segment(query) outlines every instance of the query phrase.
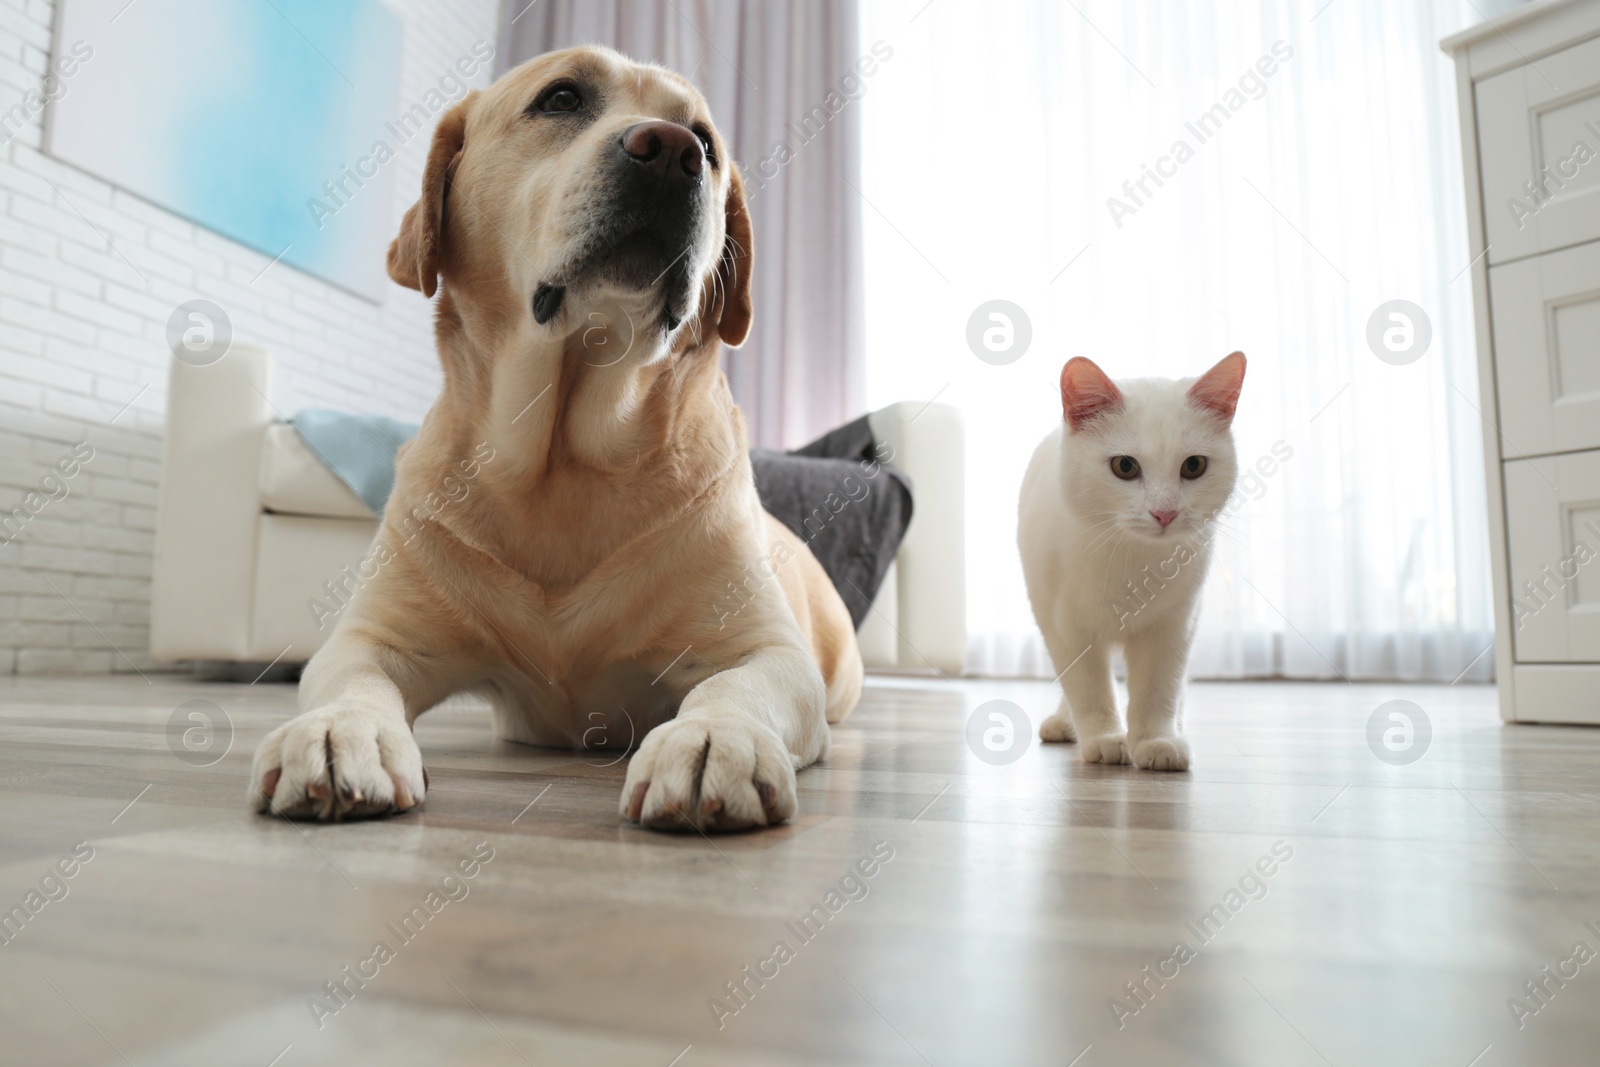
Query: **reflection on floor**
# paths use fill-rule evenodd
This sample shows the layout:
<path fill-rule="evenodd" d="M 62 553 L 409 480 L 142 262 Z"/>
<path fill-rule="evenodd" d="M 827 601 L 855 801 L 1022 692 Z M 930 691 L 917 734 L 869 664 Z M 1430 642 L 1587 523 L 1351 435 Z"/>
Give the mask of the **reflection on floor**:
<path fill-rule="evenodd" d="M 323 827 L 247 815 L 242 798 L 252 745 L 295 707 L 291 688 L 198 683 L 153 679 L 0 679 L 0 907 L 12 912 L 0 934 L 0 1058 L 19 1064 L 306 1065 L 827 1065 L 1380 1064 L 1505 1065 L 1594 1062 L 1600 962 L 1579 963 L 1575 943 L 1600 951 L 1600 730 L 1500 725 L 1487 688 L 1261 684 L 1192 686 L 1189 717 L 1196 769 L 1180 776 L 1080 764 L 1073 748 L 1030 744 L 1010 763 L 983 747 L 1003 742 L 1004 724 L 984 716 L 970 746 L 967 719 L 985 701 L 1011 700 L 1037 725 L 1057 701 L 1045 684 L 874 679 L 857 714 L 835 729 L 831 760 L 800 775 L 801 817 L 780 830 L 716 839 L 657 835 L 619 825 L 615 809 L 625 766 L 606 754 L 559 753 L 492 742 L 485 710 L 462 703 L 429 714 L 417 727 L 433 782 L 424 810 L 382 822 Z M 1409 723 L 1381 714 L 1369 743 L 1369 719 L 1389 699 L 1410 700 Z"/>

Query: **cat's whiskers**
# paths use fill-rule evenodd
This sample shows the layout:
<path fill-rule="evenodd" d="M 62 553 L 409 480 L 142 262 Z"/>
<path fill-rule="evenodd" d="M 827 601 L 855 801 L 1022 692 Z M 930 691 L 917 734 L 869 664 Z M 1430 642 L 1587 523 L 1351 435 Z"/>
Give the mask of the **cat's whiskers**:
<path fill-rule="evenodd" d="M 1118 520 L 1114 517 L 1088 528 L 1084 533 L 1091 532 L 1103 526 L 1112 525 L 1111 529 L 1104 532 L 1093 541 L 1086 545 L 1073 560 L 1072 566 L 1076 566 L 1088 552 L 1107 539 L 1121 531 L 1114 525 Z"/>
<path fill-rule="evenodd" d="M 1248 552 L 1251 547 L 1250 542 L 1245 538 L 1232 531 L 1226 530 L 1220 531 L 1221 535 L 1228 537 L 1229 541 L 1240 549 Z"/>
<path fill-rule="evenodd" d="M 1123 549 L 1123 558 L 1120 572 L 1124 581 L 1131 581 L 1130 571 L 1131 567 L 1131 558 L 1137 542 L 1132 532 L 1124 531 L 1123 538 L 1113 550 L 1112 554 L 1114 559 L 1117 549 Z"/>
<path fill-rule="evenodd" d="M 1210 524 L 1219 534 L 1229 536 L 1235 544 L 1244 549 L 1249 550 L 1250 544 L 1242 531 L 1224 522 L 1213 520 Z"/>
<path fill-rule="evenodd" d="M 1087 546 L 1083 552 L 1086 553 L 1098 545 L 1106 542 L 1111 538 L 1119 535 L 1126 536 L 1125 531 L 1114 528 L 1105 533 L 1094 545 Z M 1121 542 L 1117 542 L 1106 551 L 1106 557 L 1109 563 L 1112 554 Z M 1073 566 L 1077 566 L 1082 557 L 1081 553 L 1079 559 L 1074 561 Z"/>
<path fill-rule="evenodd" d="M 1110 510 L 1091 513 L 1091 515 L 1104 515 L 1108 517 L 1085 528 L 1082 532 L 1086 534 L 1092 532 L 1108 525 L 1114 528 L 1102 535 L 1084 549 L 1085 551 L 1097 544 L 1106 536 L 1117 531 L 1119 523 L 1123 520 L 1124 514 L 1121 510 Z"/>
<path fill-rule="evenodd" d="M 1102 542 L 1118 533 L 1117 526 L 1113 526 L 1109 530 L 1105 531 L 1088 544 L 1084 545 L 1072 559 L 1070 566 L 1076 566 L 1083 561 L 1083 558 Z M 1103 523 L 1098 523 L 1099 526 L 1105 526 L 1115 522 L 1115 520 L 1109 520 Z M 1097 526 L 1090 526 L 1091 531 Z"/>

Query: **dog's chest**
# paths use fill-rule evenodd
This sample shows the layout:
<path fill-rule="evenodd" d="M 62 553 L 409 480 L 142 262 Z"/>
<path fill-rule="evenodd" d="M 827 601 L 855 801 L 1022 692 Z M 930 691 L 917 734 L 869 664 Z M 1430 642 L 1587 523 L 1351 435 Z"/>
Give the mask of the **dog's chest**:
<path fill-rule="evenodd" d="M 623 750 L 636 746 L 652 728 L 675 717 L 686 694 L 715 670 L 689 648 L 676 653 L 660 653 L 637 660 L 578 666 L 557 678 L 530 663 L 510 665 L 493 679 L 489 687 L 497 735 L 507 740 L 581 750 Z"/>

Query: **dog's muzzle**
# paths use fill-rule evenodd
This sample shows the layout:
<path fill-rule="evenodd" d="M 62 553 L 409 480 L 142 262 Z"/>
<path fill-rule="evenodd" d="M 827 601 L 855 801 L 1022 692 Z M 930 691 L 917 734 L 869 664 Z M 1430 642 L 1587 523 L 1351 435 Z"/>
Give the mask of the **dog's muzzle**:
<path fill-rule="evenodd" d="M 612 149 L 611 207 L 617 219 L 608 251 L 599 265 L 603 275 L 619 284 L 642 287 L 654 284 L 677 263 L 687 259 L 702 227 L 705 195 L 705 155 L 699 138 L 690 130 L 675 123 L 655 120 L 635 124 L 622 132 Z"/>
<path fill-rule="evenodd" d="M 532 299 L 535 321 L 544 325 L 559 312 L 567 287 L 586 279 L 599 279 L 630 290 L 646 290 L 665 280 L 663 318 L 671 329 L 686 316 L 695 281 L 690 272 L 697 265 L 694 246 L 703 234 L 707 197 L 706 156 L 699 137 L 685 126 L 661 120 L 650 120 L 627 127 L 609 146 L 604 164 L 605 176 L 594 202 L 593 214 L 596 222 L 582 251 L 559 278 L 540 283 Z"/>

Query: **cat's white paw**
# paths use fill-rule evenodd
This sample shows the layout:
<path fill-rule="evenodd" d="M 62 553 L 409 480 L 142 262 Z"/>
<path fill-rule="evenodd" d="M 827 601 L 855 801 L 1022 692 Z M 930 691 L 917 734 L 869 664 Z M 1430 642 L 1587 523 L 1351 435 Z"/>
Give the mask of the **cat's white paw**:
<path fill-rule="evenodd" d="M 1125 764 L 1131 762 L 1125 734 L 1115 734 L 1083 739 L 1081 743 L 1081 753 L 1084 763 Z"/>
<path fill-rule="evenodd" d="M 1133 764 L 1142 769 L 1161 771 L 1188 771 L 1190 764 L 1190 750 L 1187 741 L 1181 737 L 1151 738 L 1133 745 Z"/>
<path fill-rule="evenodd" d="M 1041 741 L 1047 742 L 1070 743 L 1075 742 L 1077 738 L 1076 731 L 1070 717 L 1066 714 L 1058 712 L 1045 719 L 1041 724 L 1039 734 Z"/>

